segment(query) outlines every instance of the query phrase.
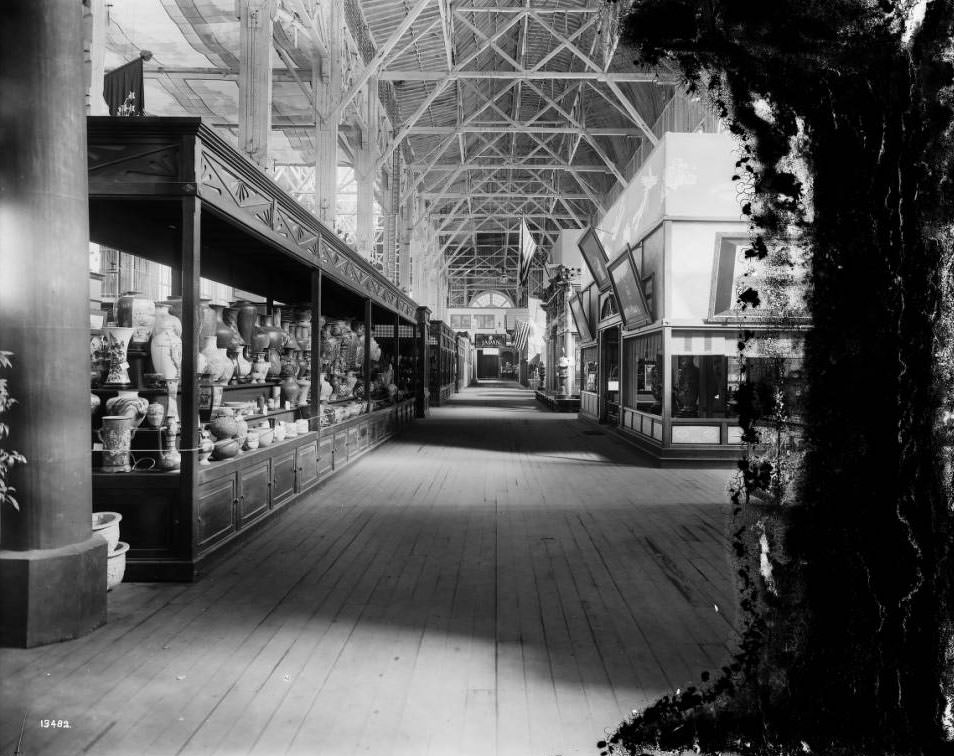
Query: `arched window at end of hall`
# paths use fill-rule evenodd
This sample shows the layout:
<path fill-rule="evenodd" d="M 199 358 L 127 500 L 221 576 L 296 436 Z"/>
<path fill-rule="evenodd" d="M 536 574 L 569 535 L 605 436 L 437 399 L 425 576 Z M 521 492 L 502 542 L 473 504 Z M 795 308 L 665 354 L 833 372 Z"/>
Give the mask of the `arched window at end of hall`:
<path fill-rule="evenodd" d="M 514 304 L 511 298 L 499 291 L 493 290 L 489 290 L 478 293 L 471 300 L 469 306 L 475 308 L 482 307 L 513 308 Z"/>

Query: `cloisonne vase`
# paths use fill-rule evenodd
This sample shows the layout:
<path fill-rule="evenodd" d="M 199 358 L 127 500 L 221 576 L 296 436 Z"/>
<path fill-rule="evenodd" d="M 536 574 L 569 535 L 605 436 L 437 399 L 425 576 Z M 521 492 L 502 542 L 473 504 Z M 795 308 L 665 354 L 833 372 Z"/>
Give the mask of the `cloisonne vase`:
<path fill-rule="evenodd" d="M 102 455 L 103 459 L 102 471 L 110 473 L 127 472 L 131 471 L 130 456 L 131 440 L 135 433 L 134 420 L 124 415 L 117 416 L 103 416 L 102 421 L 102 427 L 96 432 L 103 445 Z"/>
<path fill-rule="evenodd" d="M 103 346 L 108 362 L 108 373 L 106 385 L 111 386 L 127 386 L 130 382 L 128 371 L 129 365 L 127 358 L 129 345 L 134 329 L 130 327 L 108 326 L 103 329 Z"/>

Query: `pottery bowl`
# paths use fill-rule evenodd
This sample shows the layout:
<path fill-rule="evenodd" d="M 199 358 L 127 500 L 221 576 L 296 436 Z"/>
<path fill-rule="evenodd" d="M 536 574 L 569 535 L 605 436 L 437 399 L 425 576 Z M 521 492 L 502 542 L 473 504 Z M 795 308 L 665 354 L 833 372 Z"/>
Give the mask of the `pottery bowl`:
<path fill-rule="evenodd" d="M 274 432 L 270 429 L 257 431 L 258 437 L 258 442 L 260 447 L 268 447 L 274 440 Z"/>
<path fill-rule="evenodd" d="M 215 442 L 212 453 L 212 458 L 216 460 L 222 460 L 234 457 L 239 453 L 240 445 L 238 441 L 232 438 L 225 438 Z"/>

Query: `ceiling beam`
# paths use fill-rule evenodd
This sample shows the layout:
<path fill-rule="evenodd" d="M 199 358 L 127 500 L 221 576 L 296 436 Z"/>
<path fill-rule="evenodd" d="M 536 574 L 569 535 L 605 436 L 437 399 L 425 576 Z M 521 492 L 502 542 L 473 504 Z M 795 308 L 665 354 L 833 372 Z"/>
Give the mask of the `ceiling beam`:
<path fill-rule="evenodd" d="M 591 71 L 538 71 L 474 70 L 462 70 L 449 73 L 444 71 L 398 70 L 384 70 L 379 73 L 379 79 L 396 82 L 439 80 L 444 78 L 457 79 L 492 79 L 517 80 L 522 79 L 545 80 L 588 80 L 604 82 L 608 81 L 634 83 L 653 83 L 659 85 L 672 85 L 678 83 L 678 79 L 671 74 L 651 72 L 637 72 L 633 71 L 613 72 Z"/>
<path fill-rule="evenodd" d="M 579 128 L 571 126 L 539 126 L 535 124 L 512 125 L 488 124 L 469 124 L 457 126 L 415 126 L 408 129 L 410 134 L 422 134 L 443 135 L 467 132 L 488 133 L 508 133 L 581 134 L 584 138 L 588 135 L 592 137 L 597 136 L 618 136 L 641 137 L 645 134 L 642 129 L 622 127 L 612 128 Z"/>
<path fill-rule="evenodd" d="M 571 169 L 580 172 L 612 173 L 604 164 L 591 164 L 570 165 L 565 162 L 544 162 L 532 163 L 513 161 L 504 163 L 495 162 L 491 163 L 468 162 L 463 165 L 459 163 L 448 164 L 444 163 L 430 165 L 422 163 L 413 163 L 408 166 L 411 170 L 418 172 L 430 172 L 453 171 L 461 167 L 465 170 L 525 170 L 529 171 L 542 170 L 548 170 L 567 171 Z"/>

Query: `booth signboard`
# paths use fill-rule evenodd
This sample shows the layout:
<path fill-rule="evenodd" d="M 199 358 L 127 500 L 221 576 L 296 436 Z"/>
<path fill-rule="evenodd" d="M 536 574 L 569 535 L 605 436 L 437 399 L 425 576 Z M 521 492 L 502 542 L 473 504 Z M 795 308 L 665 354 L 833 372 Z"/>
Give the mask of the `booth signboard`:
<path fill-rule="evenodd" d="M 602 290 L 610 286 L 610 280 L 607 268 L 607 255 L 597 235 L 595 228 L 591 226 L 580 238 L 577 243 L 583 258 L 598 288 Z"/>
<path fill-rule="evenodd" d="M 639 275 L 632 257 L 631 251 L 627 250 L 608 266 L 609 273 L 611 278 L 623 324 L 628 329 L 649 323 L 652 319 Z"/>
<path fill-rule="evenodd" d="M 581 342 L 587 342 L 593 339 L 582 301 L 583 293 L 578 293 L 570 299 L 570 308 Z"/>
<path fill-rule="evenodd" d="M 477 349 L 492 348 L 499 348 L 508 346 L 510 342 L 508 334 L 475 334 L 475 346 Z"/>

